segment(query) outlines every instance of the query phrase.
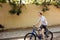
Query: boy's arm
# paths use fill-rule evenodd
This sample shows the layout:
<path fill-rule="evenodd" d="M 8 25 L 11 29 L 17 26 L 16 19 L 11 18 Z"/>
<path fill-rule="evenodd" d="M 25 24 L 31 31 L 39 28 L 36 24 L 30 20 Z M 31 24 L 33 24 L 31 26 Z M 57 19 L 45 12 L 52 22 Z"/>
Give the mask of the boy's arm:
<path fill-rule="evenodd" d="M 39 27 L 41 25 L 41 21 L 40 20 L 35 24 L 34 25 L 35 27 Z"/>
<path fill-rule="evenodd" d="M 35 25 L 37 26 L 40 22 L 40 19 Z"/>

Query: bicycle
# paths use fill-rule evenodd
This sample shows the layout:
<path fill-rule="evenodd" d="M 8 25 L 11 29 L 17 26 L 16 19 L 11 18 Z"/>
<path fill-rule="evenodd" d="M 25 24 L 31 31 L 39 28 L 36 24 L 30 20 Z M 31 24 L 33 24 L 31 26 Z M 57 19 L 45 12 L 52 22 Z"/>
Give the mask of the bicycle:
<path fill-rule="evenodd" d="M 44 39 L 42 38 L 42 34 L 40 34 L 39 37 L 36 31 L 42 30 L 41 29 L 37 30 L 37 27 L 33 27 L 33 29 L 31 33 L 27 33 L 24 38 L 24 40 L 37 40 L 37 38 L 40 40 Z M 53 40 L 53 33 L 47 29 L 46 29 L 44 33 L 45 35 L 45 40 Z"/>

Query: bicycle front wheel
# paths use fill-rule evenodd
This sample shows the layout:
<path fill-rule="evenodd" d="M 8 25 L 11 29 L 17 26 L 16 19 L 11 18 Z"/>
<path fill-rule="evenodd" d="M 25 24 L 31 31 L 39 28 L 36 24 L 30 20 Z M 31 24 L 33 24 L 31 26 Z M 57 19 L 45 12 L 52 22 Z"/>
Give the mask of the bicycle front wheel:
<path fill-rule="evenodd" d="M 24 40 L 36 40 L 36 36 L 35 35 L 31 33 L 27 33 L 24 38 Z"/>

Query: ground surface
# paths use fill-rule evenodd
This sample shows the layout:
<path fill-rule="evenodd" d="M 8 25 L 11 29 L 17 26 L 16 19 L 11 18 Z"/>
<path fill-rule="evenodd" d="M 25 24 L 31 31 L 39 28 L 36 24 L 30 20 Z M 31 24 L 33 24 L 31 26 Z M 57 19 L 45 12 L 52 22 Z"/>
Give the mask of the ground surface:
<path fill-rule="evenodd" d="M 32 29 L 22 29 L 24 30 L 20 29 L 19 30 L 15 30 L 9 31 L 0 32 L 0 39 L 3 40 L 24 40 L 24 37 L 27 33 L 32 31 Z M 54 35 L 54 36 L 53 40 L 60 40 L 60 27 L 58 25 L 57 27 L 47 28 L 51 31 L 55 33 L 53 33 Z"/>

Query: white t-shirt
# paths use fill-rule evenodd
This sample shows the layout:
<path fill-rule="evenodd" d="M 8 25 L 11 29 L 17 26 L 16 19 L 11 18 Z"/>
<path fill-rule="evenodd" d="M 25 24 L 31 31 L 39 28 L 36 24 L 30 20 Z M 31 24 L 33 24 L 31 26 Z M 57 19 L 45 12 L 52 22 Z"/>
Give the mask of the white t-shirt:
<path fill-rule="evenodd" d="M 42 25 L 47 25 L 47 21 L 45 17 L 43 16 L 41 16 L 40 19 Z"/>
<path fill-rule="evenodd" d="M 46 18 L 43 16 L 42 16 L 36 21 L 39 22 L 40 20 L 40 25 L 38 26 L 43 25 L 47 25 L 48 24 Z"/>

